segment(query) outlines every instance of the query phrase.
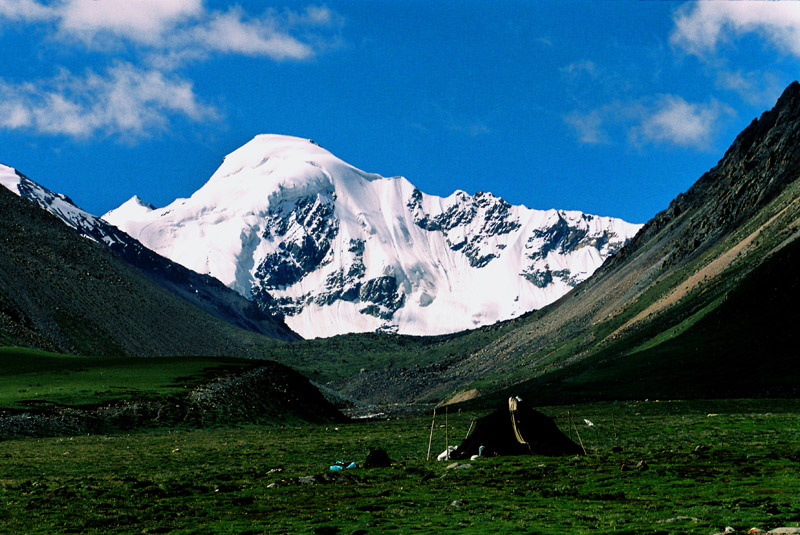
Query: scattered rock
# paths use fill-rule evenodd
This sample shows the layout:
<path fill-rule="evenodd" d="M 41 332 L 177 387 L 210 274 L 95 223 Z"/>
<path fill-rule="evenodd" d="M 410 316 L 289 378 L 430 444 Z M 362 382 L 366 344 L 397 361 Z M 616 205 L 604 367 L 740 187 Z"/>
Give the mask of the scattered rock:
<path fill-rule="evenodd" d="M 472 464 L 464 464 L 456 462 L 451 464 L 446 467 L 447 470 L 453 469 L 460 470 L 467 469 L 471 468 Z"/>
<path fill-rule="evenodd" d="M 663 523 L 686 522 L 691 522 L 696 523 L 701 521 L 697 517 L 683 516 L 675 517 L 659 521 L 659 523 Z"/>
<path fill-rule="evenodd" d="M 457 507 L 455 508 L 461 507 L 464 505 L 462 501 L 458 500 L 454 500 L 450 505 L 452 507 Z"/>
<path fill-rule="evenodd" d="M 270 483 L 266 488 L 274 488 L 285 487 L 295 485 L 306 485 L 329 484 L 337 483 L 350 484 L 359 484 L 362 480 L 357 476 L 351 473 L 343 472 L 326 472 L 326 473 L 285 479 Z"/>
<path fill-rule="evenodd" d="M 391 461 L 386 451 L 380 448 L 375 449 L 371 449 L 366 458 L 364 464 L 364 468 L 368 468 L 391 467 Z"/>
<path fill-rule="evenodd" d="M 793 528 L 787 527 L 777 528 L 766 531 L 760 528 L 751 528 L 746 531 L 738 530 L 731 526 L 727 526 L 723 532 L 713 534 L 716 535 L 800 535 L 800 528 Z"/>

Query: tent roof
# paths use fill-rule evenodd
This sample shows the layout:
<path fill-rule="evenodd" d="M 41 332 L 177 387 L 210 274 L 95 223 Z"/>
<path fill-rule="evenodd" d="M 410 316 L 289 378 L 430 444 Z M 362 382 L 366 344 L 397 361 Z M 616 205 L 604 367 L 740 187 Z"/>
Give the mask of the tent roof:
<path fill-rule="evenodd" d="M 501 408 L 477 420 L 473 431 L 461 444 L 451 457 L 464 459 L 477 454 L 480 446 L 484 446 L 483 456 L 532 454 L 541 455 L 571 455 L 583 453 L 582 448 L 560 431 L 554 421 L 545 415 L 529 407 L 515 398 L 509 398 L 509 406 Z"/>

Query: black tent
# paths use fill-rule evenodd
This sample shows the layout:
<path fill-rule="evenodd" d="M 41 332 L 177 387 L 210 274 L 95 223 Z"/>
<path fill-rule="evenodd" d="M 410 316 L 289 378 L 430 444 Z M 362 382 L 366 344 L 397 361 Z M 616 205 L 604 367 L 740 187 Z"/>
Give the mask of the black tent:
<path fill-rule="evenodd" d="M 454 459 L 465 459 L 478 454 L 480 447 L 484 447 L 482 455 L 485 456 L 534 454 L 539 455 L 561 455 L 584 454 L 582 448 L 561 432 L 553 421 L 545 415 L 521 403 L 519 399 L 511 397 L 507 406 L 476 420 L 472 433 L 449 456 Z"/>

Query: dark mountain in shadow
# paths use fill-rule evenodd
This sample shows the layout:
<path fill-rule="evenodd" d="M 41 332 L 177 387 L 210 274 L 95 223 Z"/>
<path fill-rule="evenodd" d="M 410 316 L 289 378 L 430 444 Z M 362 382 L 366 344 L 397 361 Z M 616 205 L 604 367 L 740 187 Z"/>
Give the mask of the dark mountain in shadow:
<path fill-rule="evenodd" d="M 241 328 L 283 340 L 296 340 L 301 338 L 284 323 L 282 317 L 263 312 L 258 306 L 227 287 L 215 278 L 195 272 L 152 251 L 130 236 L 102 219 L 80 209 L 66 196 L 50 191 L 17 171 L 5 167 L 7 173 L 13 171 L 16 175 L 16 182 L 13 186 L 22 197 L 51 213 L 79 234 L 109 248 L 159 285 L 216 317 Z M 272 299 L 267 294 L 264 299 Z"/>
<path fill-rule="evenodd" d="M 0 292 L 0 342 L 4 345 L 22 345 L 62 352 L 145 356 L 190 355 L 263 356 L 264 348 L 281 342 L 228 323 L 202 310 L 190 301 L 169 291 L 105 246 L 83 237 L 54 216 L 0 186 Z M 163 276 L 168 281 L 183 277 L 185 272 Z M 273 330 L 291 339 L 291 331 Z M 150 258 L 144 251 L 143 258 Z"/>

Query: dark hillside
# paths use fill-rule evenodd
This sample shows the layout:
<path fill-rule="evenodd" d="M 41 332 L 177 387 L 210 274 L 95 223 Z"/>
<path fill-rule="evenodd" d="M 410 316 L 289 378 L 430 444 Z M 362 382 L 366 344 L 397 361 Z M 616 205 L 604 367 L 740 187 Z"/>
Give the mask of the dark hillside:
<path fill-rule="evenodd" d="M 161 288 L 107 249 L 77 234 L 52 215 L 0 187 L 0 342 L 6 345 L 26 345 L 50 350 L 89 354 L 106 354 L 147 356 L 189 354 L 206 355 L 257 356 L 262 353 L 256 347 L 273 344 L 270 339 L 247 332 L 208 315 L 186 301 Z"/>
<path fill-rule="evenodd" d="M 290 341 L 300 339 L 285 323 L 282 318 L 265 313 L 258 306 L 227 287 L 218 280 L 207 275 L 200 274 L 155 253 L 130 236 L 103 220 L 80 210 L 69 198 L 51 191 L 34 182 L 16 170 L 19 181 L 17 189 L 20 196 L 54 215 L 79 234 L 109 248 L 159 285 L 215 317 L 241 328 L 281 340 Z M 64 209 L 64 204 L 75 209 Z"/>
<path fill-rule="evenodd" d="M 720 304 L 684 331 L 660 344 L 646 344 L 661 333 L 662 329 L 652 328 L 631 339 L 626 339 L 566 368 L 503 391 L 479 402 L 483 404 L 492 399 L 503 399 L 512 393 L 521 394 L 538 403 L 562 403 L 580 400 L 755 398 L 766 397 L 800 397 L 800 314 L 797 305 L 800 294 L 800 272 L 796 267 L 800 261 L 800 240 L 795 240 L 752 272 L 722 299 Z M 642 349 L 630 351 L 630 345 L 639 342 L 645 345 Z"/>

